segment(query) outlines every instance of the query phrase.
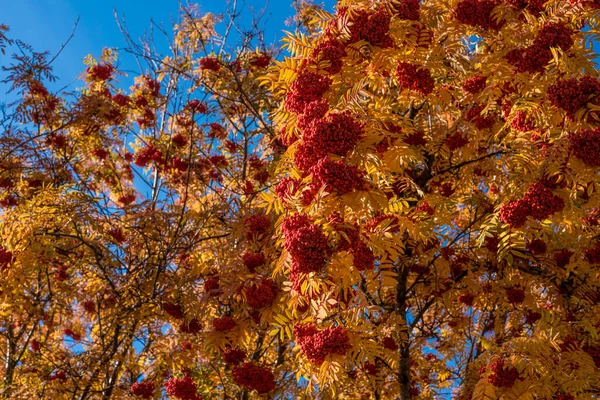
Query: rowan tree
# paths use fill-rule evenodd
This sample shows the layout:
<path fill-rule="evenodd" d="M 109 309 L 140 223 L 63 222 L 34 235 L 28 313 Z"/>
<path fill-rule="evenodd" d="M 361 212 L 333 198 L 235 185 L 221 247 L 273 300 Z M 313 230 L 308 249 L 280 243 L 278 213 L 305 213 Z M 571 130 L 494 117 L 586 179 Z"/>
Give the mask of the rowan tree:
<path fill-rule="evenodd" d="M 600 162 L 600 84 L 591 45 L 599 30 L 597 1 L 433 0 L 341 0 L 332 14 L 308 2 L 297 2 L 296 32 L 284 38 L 285 58 L 272 59 L 256 35 L 243 35 L 239 47 L 229 47 L 227 34 L 218 35 L 218 16 L 184 8 L 166 56 L 149 42 L 138 44 L 127 35 L 130 51 L 147 69 L 127 92 L 116 85 L 121 76 L 115 52 L 107 50 L 99 60 L 87 59 L 84 89 L 74 94 L 50 92 L 44 82 L 52 77 L 47 54 L 36 54 L 19 42 L 10 42 L 0 27 L 0 47 L 17 46 L 22 52 L 7 69 L 9 81 L 20 97 L 4 118 L 0 143 L 2 304 L 0 323 L 4 397 L 233 399 L 264 398 L 485 399 L 593 399 L 600 390 L 599 279 L 600 251 L 598 177 Z M 233 10 L 224 31 L 238 30 Z"/>

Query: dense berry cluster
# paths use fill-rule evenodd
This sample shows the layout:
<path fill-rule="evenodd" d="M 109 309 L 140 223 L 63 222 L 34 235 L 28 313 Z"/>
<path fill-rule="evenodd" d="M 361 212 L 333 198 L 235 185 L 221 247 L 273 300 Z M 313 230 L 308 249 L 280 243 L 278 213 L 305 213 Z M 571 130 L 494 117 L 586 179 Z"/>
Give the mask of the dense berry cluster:
<path fill-rule="evenodd" d="M 149 399 L 153 397 L 155 389 L 155 383 L 152 381 L 143 381 L 134 383 L 131 387 L 131 393 L 135 396 L 145 399 Z"/>
<path fill-rule="evenodd" d="M 329 157 L 325 157 L 320 160 L 309 171 L 312 176 L 312 181 L 317 188 L 324 186 L 328 192 L 335 192 L 341 195 L 349 193 L 356 190 L 360 190 L 364 188 L 365 182 L 363 178 L 364 172 L 352 165 L 347 164 L 342 161 L 332 161 Z"/>
<path fill-rule="evenodd" d="M 272 57 L 267 54 L 262 53 L 260 54 L 254 54 L 250 60 L 249 61 L 250 65 L 251 65 L 257 68 L 264 68 L 268 66 L 270 64 Z"/>
<path fill-rule="evenodd" d="M 202 330 L 203 326 L 201 322 L 197 319 L 195 318 L 188 321 L 184 321 L 180 324 L 179 329 L 182 333 L 191 334 L 197 334 Z"/>
<path fill-rule="evenodd" d="M 571 258 L 574 253 L 574 252 L 567 249 L 563 249 L 554 253 L 553 257 L 558 267 L 563 268 L 569 264 Z"/>
<path fill-rule="evenodd" d="M 554 195 L 551 189 L 540 183 L 534 183 L 530 188 L 523 198 L 518 200 L 509 202 L 503 206 L 500 212 L 500 219 L 514 228 L 520 228 L 529 216 L 537 220 L 542 220 L 547 218 L 557 212 L 561 212 L 565 205 L 564 200 L 558 196 Z"/>
<path fill-rule="evenodd" d="M 585 260 L 589 262 L 591 264 L 600 264 L 600 243 L 597 243 L 595 246 L 585 251 Z"/>
<path fill-rule="evenodd" d="M 163 162 L 163 156 L 162 152 L 153 145 L 152 144 L 148 144 L 137 152 L 135 154 L 133 159 L 135 164 L 139 167 L 145 167 L 151 160 L 159 164 Z"/>
<path fill-rule="evenodd" d="M 556 107 L 565 110 L 570 118 L 573 118 L 577 111 L 583 107 L 589 102 L 595 103 L 600 92 L 600 81 L 590 76 L 585 76 L 579 79 L 575 78 L 559 81 L 548 87 L 548 100 Z"/>
<path fill-rule="evenodd" d="M 306 106 L 313 101 L 320 100 L 322 95 L 328 90 L 331 84 L 331 80 L 329 77 L 310 71 L 304 70 L 299 74 L 297 78 L 291 86 L 285 100 L 285 106 L 290 111 L 299 114 L 303 113 Z"/>
<path fill-rule="evenodd" d="M 313 58 L 329 62 L 329 66 L 324 69 L 331 74 L 335 74 L 341 71 L 343 64 L 343 59 L 347 54 L 344 44 L 340 41 L 332 38 L 325 41 L 316 46 L 312 53 Z"/>
<path fill-rule="evenodd" d="M 397 65 L 395 73 L 398 81 L 398 85 L 403 89 L 413 90 L 425 96 L 433 92 L 435 85 L 435 83 L 428 68 L 405 62 L 402 62 Z"/>
<path fill-rule="evenodd" d="M 516 8 L 521 10 L 526 8 L 530 13 L 535 14 L 539 14 L 544 9 L 543 5 L 548 1 L 546 0 L 505 0 L 506 3 Z"/>
<path fill-rule="evenodd" d="M 274 374 L 268 369 L 257 365 L 252 362 L 247 362 L 239 366 L 233 368 L 232 373 L 235 383 L 244 388 L 250 390 L 255 390 L 259 393 L 266 393 L 271 391 L 276 387 Z"/>
<path fill-rule="evenodd" d="M 250 272 L 254 273 L 258 267 L 262 266 L 266 261 L 266 259 L 264 255 L 260 253 L 249 252 L 245 252 L 242 256 L 242 263 Z"/>
<path fill-rule="evenodd" d="M 216 58 L 212 57 L 202 57 L 204 58 L 200 58 L 198 62 L 201 69 L 209 70 L 217 72 L 220 68 L 221 66 L 219 62 Z"/>
<path fill-rule="evenodd" d="M 392 5 L 396 17 L 402 20 L 418 21 L 420 18 L 420 0 L 398 0 L 397 2 L 393 2 Z"/>
<path fill-rule="evenodd" d="M 488 382 L 497 387 L 502 388 L 508 388 L 513 386 L 515 382 L 519 379 L 519 374 L 516 368 L 512 367 L 505 367 L 506 361 L 501 358 L 490 364 L 490 368 L 492 372 L 487 378 Z"/>
<path fill-rule="evenodd" d="M 231 330 L 235 328 L 237 325 L 236 321 L 231 317 L 229 316 L 223 316 L 225 317 L 215 318 L 212 322 L 213 328 L 218 332 L 226 332 Z"/>
<path fill-rule="evenodd" d="M 318 365 L 322 364 L 327 356 L 332 354 L 345 355 L 347 351 L 351 348 L 347 334 L 343 327 L 339 326 L 333 328 L 329 327 L 320 331 L 313 325 L 295 325 L 294 332 L 298 344 L 307 358 L 314 363 Z"/>
<path fill-rule="evenodd" d="M 270 230 L 271 226 L 271 221 L 265 215 L 257 214 L 249 216 L 244 219 L 244 224 L 246 228 L 246 240 L 256 240 L 261 238 Z"/>
<path fill-rule="evenodd" d="M 453 151 L 459 149 L 463 147 L 469 143 L 469 140 L 467 136 L 462 134 L 461 132 L 456 132 L 450 136 L 446 138 L 445 142 L 448 146 L 451 151 Z"/>
<path fill-rule="evenodd" d="M 234 348 L 229 348 L 224 351 L 223 356 L 223 361 L 228 365 L 239 365 L 246 357 L 247 356 L 246 352 L 240 349 Z"/>
<path fill-rule="evenodd" d="M 511 127 L 516 130 L 522 132 L 526 132 L 531 131 L 535 129 L 535 125 L 533 120 L 529 119 L 525 111 L 520 110 L 516 112 L 515 116 L 511 122 Z"/>
<path fill-rule="evenodd" d="M 383 338 L 382 343 L 383 347 L 388 350 L 394 351 L 398 350 L 399 347 L 395 340 L 391 337 L 388 336 Z"/>
<path fill-rule="evenodd" d="M 425 133 L 424 131 L 416 131 L 407 135 L 403 140 L 404 143 L 413 146 L 422 146 L 426 144 Z"/>
<path fill-rule="evenodd" d="M 0 270 L 5 270 L 10 264 L 13 258 L 13 253 L 5 248 L 1 246 L 0 247 Z"/>
<path fill-rule="evenodd" d="M 472 77 L 465 80 L 462 86 L 465 91 L 472 94 L 477 94 L 481 92 L 485 88 L 487 79 L 485 76 L 477 75 Z"/>
<path fill-rule="evenodd" d="M 455 13 L 455 18 L 460 22 L 467 25 L 487 29 L 497 30 L 502 27 L 503 22 L 496 21 L 492 15 L 494 8 L 499 5 L 499 1 L 495 0 L 462 0 L 457 6 Z"/>
<path fill-rule="evenodd" d="M 286 200 L 290 196 L 294 195 L 298 188 L 300 182 L 296 179 L 289 177 L 283 177 L 279 182 L 275 189 L 275 192 L 278 198 L 282 201 Z"/>
<path fill-rule="evenodd" d="M 582 161 L 589 166 L 596 167 L 600 166 L 600 127 L 593 130 L 586 130 L 570 134 L 568 137 L 570 151 L 574 156 Z"/>
<path fill-rule="evenodd" d="M 506 289 L 506 293 L 508 301 L 514 305 L 516 305 L 520 304 L 524 301 L 525 297 L 525 291 L 521 288 L 513 288 L 509 289 Z"/>
<path fill-rule="evenodd" d="M 307 216 L 300 214 L 296 214 L 285 219 L 282 225 L 282 231 L 285 237 L 284 245 L 291 257 L 292 261 L 292 272 L 296 272 L 307 273 L 320 271 L 326 264 L 329 251 L 327 239 L 323 233 L 321 227 L 313 224 Z"/>
<path fill-rule="evenodd" d="M 260 283 L 256 284 L 255 283 L 245 288 L 246 301 L 251 308 L 258 309 L 270 306 L 275 299 L 279 291 L 279 289 L 275 282 L 267 278 L 261 278 Z"/>
<path fill-rule="evenodd" d="M 95 65 L 87 68 L 86 73 L 87 71 L 87 78 L 93 81 L 106 81 L 111 79 L 115 69 L 112 64 L 104 64 L 102 65 Z"/>
<path fill-rule="evenodd" d="M 526 244 L 527 249 L 534 255 L 540 255 L 546 253 L 547 249 L 547 245 L 546 244 L 543 240 L 539 239 L 536 239 Z"/>
<path fill-rule="evenodd" d="M 364 40 L 375 46 L 386 47 L 390 47 L 394 44 L 388 34 L 391 17 L 387 11 L 382 9 L 373 13 L 366 10 L 360 10 L 353 24 L 350 28 L 350 35 L 351 33 L 350 44 L 360 40 Z"/>
<path fill-rule="evenodd" d="M 458 296 L 458 301 L 463 304 L 469 307 L 473 305 L 474 299 L 474 295 L 471 293 L 463 293 Z"/>
<path fill-rule="evenodd" d="M 165 389 L 167 394 L 181 400 L 202 400 L 202 396 L 197 394 L 198 386 L 197 384 L 191 376 L 186 375 L 181 378 L 172 378 L 167 381 L 165 385 Z"/>
<path fill-rule="evenodd" d="M 300 129 L 305 130 L 305 129 L 314 130 L 314 127 L 311 128 L 311 125 L 325 117 L 326 113 L 329 111 L 329 102 L 325 99 L 320 99 L 312 102 L 306 105 L 305 109 L 303 114 L 299 115 L 297 125 Z"/>
<path fill-rule="evenodd" d="M 488 115 L 482 115 L 482 113 L 485 108 L 485 104 L 478 104 L 468 110 L 465 117 L 466 120 L 473 123 L 477 129 L 484 130 L 493 127 L 496 120 L 494 116 L 490 114 Z"/>
<path fill-rule="evenodd" d="M 176 319 L 182 319 L 184 316 L 183 307 L 182 309 L 181 305 L 169 302 L 162 302 L 162 307 L 165 312 L 166 313 L 172 317 Z"/>

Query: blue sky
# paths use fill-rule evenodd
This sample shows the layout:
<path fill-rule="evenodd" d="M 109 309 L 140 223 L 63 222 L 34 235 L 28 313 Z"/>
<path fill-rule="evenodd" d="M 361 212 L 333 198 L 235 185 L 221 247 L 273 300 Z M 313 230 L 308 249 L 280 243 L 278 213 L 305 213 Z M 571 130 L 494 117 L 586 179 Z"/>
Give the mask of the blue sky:
<path fill-rule="evenodd" d="M 1 13 L 0 22 L 7 24 L 11 28 L 10 37 L 19 39 L 33 46 L 36 51 L 48 50 L 54 55 L 69 36 L 78 17 L 81 18 L 74 37 L 54 64 L 55 72 L 61 80 L 59 86 L 63 86 L 73 82 L 84 68 L 81 60 L 88 54 L 99 56 L 103 47 L 120 47 L 125 45 L 114 17 L 114 9 L 124 18 L 134 39 L 140 37 L 150 25 L 150 20 L 161 23 L 170 31 L 171 21 L 176 19 L 179 7 L 179 0 L 0 0 Z M 244 0 L 238 0 L 238 5 L 243 5 L 247 16 L 251 8 L 261 10 L 267 7 L 265 18 L 265 39 L 267 43 L 276 43 L 281 37 L 281 31 L 290 28 L 285 26 L 284 20 L 294 14 L 291 6 L 292 0 Z M 224 0 L 197 1 L 203 11 L 217 13 L 221 13 L 227 8 Z M 335 0 L 322 1 L 329 11 L 333 8 Z"/>

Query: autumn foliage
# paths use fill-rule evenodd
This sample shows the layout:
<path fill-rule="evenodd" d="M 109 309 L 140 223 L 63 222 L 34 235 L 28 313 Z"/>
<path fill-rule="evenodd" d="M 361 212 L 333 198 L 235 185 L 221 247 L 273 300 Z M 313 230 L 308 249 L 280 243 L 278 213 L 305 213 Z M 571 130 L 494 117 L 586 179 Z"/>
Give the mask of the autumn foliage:
<path fill-rule="evenodd" d="M 0 325 L 1 393 L 4 398 L 98 399 L 239 399 L 262 398 L 385 399 L 593 399 L 600 391 L 600 179 L 600 81 L 591 44 L 599 34 L 600 4 L 586 0 L 341 0 L 331 13 L 309 2 L 296 2 L 296 32 L 286 33 L 281 49 L 265 47 L 257 31 L 235 46 L 221 28 L 229 22 L 191 7 L 182 9 L 169 49 L 163 53 L 147 42 L 127 49 L 146 67 L 137 77 L 126 77 L 115 52 L 107 48 L 99 58 L 86 58 L 80 91 L 53 92 L 50 57 L 12 40 L 6 27 L 0 25 L 0 50 L 20 50 L 3 66 L 4 77 L 17 101 L 3 108 L 0 136 Z"/>

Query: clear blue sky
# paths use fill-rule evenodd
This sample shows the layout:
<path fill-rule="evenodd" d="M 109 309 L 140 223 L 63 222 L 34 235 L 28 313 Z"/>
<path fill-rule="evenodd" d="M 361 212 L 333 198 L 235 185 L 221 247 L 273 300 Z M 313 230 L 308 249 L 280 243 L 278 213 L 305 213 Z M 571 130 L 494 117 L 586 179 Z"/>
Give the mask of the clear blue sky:
<path fill-rule="evenodd" d="M 36 51 L 49 50 L 53 55 L 69 36 L 78 17 L 80 21 L 72 40 L 54 64 L 55 72 L 61 80 L 60 86 L 67 85 L 75 79 L 84 68 L 81 60 L 88 54 L 99 56 L 103 47 L 122 47 L 124 43 L 114 18 L 114 10 L 124 17 L 133 37 L 140 37 L 149 26 L 151 19 L 164 25 L 170 32 L 171 20 L 175 20 L 178 14 L 179 0 L 0 0 L 0 22 L 7 24 L 11 28 L 10 37 L 20 39 L 33 46 Z M 284 25 L 285 19 L 292 15 L 291 0 L 244 0 L 238 0 L 238 4 L 245 4 L 245 12 L 249 15 L 250 8 L 261 10 L 267 7 L 265 30 L 265 39 L 267 43 L 276 43 L 281 37 L 281 31 L 289 28 Z M 203 1 L 196 1 L 200 6 L 202 11 L 217 13 L 222 13 L 226 7 L 226 2 L 222 0 Z M 317 0 L 323 2 L 329 11 L 333 8 L 335 0 Z"/>

